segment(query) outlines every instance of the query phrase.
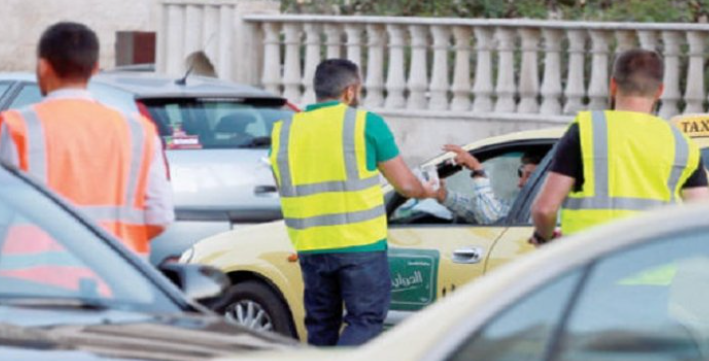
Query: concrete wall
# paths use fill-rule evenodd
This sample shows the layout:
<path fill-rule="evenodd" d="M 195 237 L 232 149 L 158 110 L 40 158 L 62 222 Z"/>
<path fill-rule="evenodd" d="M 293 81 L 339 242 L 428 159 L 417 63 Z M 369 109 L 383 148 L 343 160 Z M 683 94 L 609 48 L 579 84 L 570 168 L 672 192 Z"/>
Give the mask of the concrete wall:
<path fill-rule="evenodd" d="M 153 31 L 157 29 L 157 18 L 158 4 L 157 0 L 3 0 L 0 9 L 0 24 L 2 24 L 2 36 L 0 36 L 0 71 L 24 71 L 34 69 L 36 45 L 41 34 L 47 26 L 59 21 L 73 21 L 85 23 L 97 32 L 101 43 L 101 68 L 112 68 L 115 64 L 115 31 L 130 31 L 134 30 Z"/>

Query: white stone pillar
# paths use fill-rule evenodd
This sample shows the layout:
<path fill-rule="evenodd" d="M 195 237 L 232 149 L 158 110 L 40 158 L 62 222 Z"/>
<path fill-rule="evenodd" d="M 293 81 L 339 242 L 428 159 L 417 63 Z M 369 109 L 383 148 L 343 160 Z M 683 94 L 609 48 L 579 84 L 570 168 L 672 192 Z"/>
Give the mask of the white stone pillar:
<path fill-rule="evenodd" d="M 680 60 L 682 40 L 682 33 L 674 31 L 662 31 L 663 48 L 664 50 L 663 56 L 665 64 L 664 79 L 664 91 L 661 97 L 661 107 L 658 113 L 660 117 L 667 119 L 679 113 L 678 107 L 678 103 L 681 98 L 681 94 L 679 86 L 680 74 Z M 699 78 L 703 80 L 703 75 Z"/>
<path fill-rule="evenodd" d="M 313 83 L 315 71 L 321 60 L 321 44 L 320 31 L 321 27 L 317 24 L 311 23 L 304 24 L 304 28 L 306 36 L 305 41 L 306 50 L 305 55 L 305 61 L 304 76 L 302 82 L 303 87 L 305 91 L 303 98 L 302 103 L 307 104 L 314 103 L 316 99 Z"/>
<path fill-rule="evenodd" d="M 706 38 L 704 33 L 693 31 L 687 32 L 687 38 L 689 45 L 689 65 L 686 84 L 685 95 L 686 106 L 683 113 L 704 113 L 704 101 L 706 96 L 704 82 L 704 69 Z"/>
<path fill-rule="evenodd" d="M 470 27 L 464 26 L 458 26 L 453 29 L 455 44 L 455 66 L 452 90 L 453 98 L 451 105 L 451 110 L 458 111 L 469 111 L 471 103 L 470 96 L 471 91 L 470 68 L 470 63 L 471 37 L 472 31 Z"/>
<path fill-rule="evenodd" d="M 219 8 L 215 6 L 207 5 L 204 8 L 203 14 L 202 42 L 205 55 L 212 63 L 218 76 L 222 76 L 219 71 L 220 65 L 218 37 L 219 27 Z"/>
<path fill-rule="evenodd" d="M 283 82 L 284 86 L 284 97 L 296 104 L 300 103 L 301 93 L 300 87 L 302 83 L 301 72 L 300 50 L 301 46 L 301 26 L 297 23 L 284 23 L 285 43 L 285 56 Z"/>
<path fill-rule="evenodd" d="M 561 98 L 562 94 L 560 54 L 561 48 L 561 39 L 563 34 L 561 30 L 551 29 L 547 28 L 542 31 L 544 39 L 544 51 L 545 55 L 544 66 L 544 73 L 541 91 L 543 98 L 540 113 L 547 115 L 556 115 L 561 114 Z"/>
<path fill-rule="evenodd" d="M 608 107 L 609 59 L 609 41 L 611 36 L 610 32 L 603 30 L 590 30 L 592 42 L 592 61 L 591 76 L 588 94 L 590 100 L 589 109 L 596 110 L 606 109 Z"/>
<path fill-rule="evenodd" d="M 506 28 L 498 28 L 497 34 L 499 45 L 498 44 L 499 63 L 498 67 L 496 88 L 497 100 L 495 107 L 495 113 L 510 113 L 515 112 L 516 106 L 514 98 L 516 90 L 514 70 L 515 33 L 512 29 Z"/>
<path fill-rule="evenodd" d="M 264 39 L 264 43 L 265 51 L 262 82 L 265 89 L 275 94 L 281 94 L 280 88 L 281 84 L 281 69 L 280 34 L 280 25 L 277 23 L 263 23 Z"/>
<path fill-rule="evenodd" d="M 637 32 L 640 41 L 640 45 L 642 49 L 657 51 L 657 32 L 650 30 L 641 30 Z"/>
<path fill-rule="evenodd" d="M 198 51 L 202 50 L 202 6 L 191 5 L 187 5 L 185 17 L 185 36 L 184 40 L 185 46 L 183 55 L 188 56 Z M 191 64 L 187 64 L 188 68 Z"/>
<path fill-rule="evenodd" d="M 494 90 L 492 78 L 492 58 L 491 49 L 492 33 L 491 29 L 483 27 L 476 27 L 474 30 L 476 42 L 477 61 L 476 66 L 474 87 L 473 88 L 474 95 L 473 112 L 478 113 L 486 113 L 491 112 L 493 108 L 492 99 L 492 95 Z"/>
<path fill-rule="evenodd" d="M 168 47 L 167 45 L 168 31 L 169 33 L 168 24 L 169 19 L 168 12 L 168 5 L 161 5 L 158 10 L 158 28 L 156 34 L 156 69 L 158 73 L 167 73 L 167 51 Z"/>
<path fill-rule="evenodd" d="M 185 54 L 184 50 L 185 18 L 185 6 L 176 4 L 167 5 L 167 37 L 166 41 L 167 45 L 167 55 L 165 58 L 167 75 L 172 76 L 183 76 L 185 71 L 183 61 Z"/>
<path fill-rule="evenodd" d="M 568 30 L 567 35 L 569 42 L 569 62 L 565 92 L 566 102 L 564 109 L 564 114 L 574 114 L 584 109 L 583 99 L 586 95 L 584 82 L 585 58 L 587 35 L 584 30 Z"/>
<path fill-rule="evenodd" d="M 259 84 L 260 68 L 261 70 L 260 52 L 263 48 L 262 39 L 262 32 L 259 25 L 253 24 L 245 24 L 243 28 L 243 35 L 251 45 L 249 47 L 252 51 L 244 56 L 248 61 L 235 64 L 233 55 L 235 46 L 234 41 L 234 6 L 221 6 L 219 10 L 219 32 L 215 40 L 219 49 L 218 62 L 216 70 L 221 79 L 232 79 L 234 75 L 235 71 L 234 67 L 246 68 L 250 68 L 250 77 L 239 79 L 249 84 Z"/>
<path fill-rule="evenodd" d="M 363 64 L 362 61 L 362 26 L 358 24 L 347 24 L 345 28 L 346 35 L 347 39 L 346 41 L 347 51 L 347 59 L 353 62 L 358 65 L 361 69 Z"/>
<path fill-rule="evenodd" d="M 384 81 L 383 77 L 384 55 L 384 30 L 381 25 L 373 24 L 367 25 L 368 48 L 367 69 L 365 106 L 372 108 L 377 108 L 382 106 L 384 102 L 383 93 L 383 87 Z"/>
<path fill-rule="evenodd" d="M 426 92 L 428 87 L 427 64 L 427 54 L 429 41 L 428 38 L 428 27 L 421 25 L 413 25 L 408 28 L 411 35 L 411 44 L 412 50 L 410 70 L 408 82 L 409 96 L 407 106 L 408 109 L 426 109 L 428 104 L 426 97 Z"/>
<path fill-rule="evenodd" d="M 341 40 L 342 30 L 340 24 L 331 23 L 325 25 L 326 42 L 327 52 L 327 59 L 341 58 L 342 38 Z"/>
<path fill-rule="evenodd" d="M 522 61 L 521 70 L 519 76 L 520 85 L 519 90 L 521 100 L 518 108 L 518 112 L 523 113 L 539 113 L 539 106 L 537 99 L 539 92 L 538 56 L 539 46 L 539 30 L 530 28 L 524 28 L 519 31 L 522 39 Z"/>
<path fill-rule="evenodd" d="M 449 91 L 448 58 L 450 43 L 450 29 L 446 26 L 432 26 L 434 57 L 432 74 L 430 88 L 431 97 L 429 105 L 429 109 L 436 110 L 447 110 L 449 106 L 448 91 Z"/>
<path fill-rule="evenodd" d="M 385 107 L 391 109 L 402 109 L 406 103 L 404 96 L 404 91 L 406 86 L 404 56 L 404 47 L 405 45 L 404 30 L 401 25 L 389 24 L 386 28 L 389 35 L 389 62 L 387 80 L 386 85 L 387 95 L 385 103 Z"/>

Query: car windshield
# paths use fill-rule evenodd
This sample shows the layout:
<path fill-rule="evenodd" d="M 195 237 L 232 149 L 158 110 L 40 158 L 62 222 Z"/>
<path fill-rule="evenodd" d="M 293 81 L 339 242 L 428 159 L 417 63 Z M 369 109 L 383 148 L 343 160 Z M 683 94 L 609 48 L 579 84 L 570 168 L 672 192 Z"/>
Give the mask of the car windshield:
<path fill-rule="evenodd" d="M 271 131 L 275 122 L 291 116 L 294 112 L 281 105 L 269 104 L 255 104 L 245 103 L 239 100 L 219 99 L 186 99 L 161 101 L 151 100 L 143 101 L 146 105 L 151 116 L 155 121 L 168 149 L 213 149 L 246 148 L 269 148 Z"/>
<path fill-rule="evenodd" d="M 59 204 L 14 173 L 0 166 L 0 304 L 49 307 L 97 307 L 142 312 L 179 312 L 181 307 L 135 266 L 125 258 L 96 231 L 90 228 Z"/>

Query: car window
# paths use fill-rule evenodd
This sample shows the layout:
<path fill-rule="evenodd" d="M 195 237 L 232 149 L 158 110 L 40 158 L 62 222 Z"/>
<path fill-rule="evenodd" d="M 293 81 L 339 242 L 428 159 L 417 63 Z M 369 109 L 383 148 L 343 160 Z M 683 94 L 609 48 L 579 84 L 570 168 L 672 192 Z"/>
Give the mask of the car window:
<path fill-rule="evenodd" d="M 11 83 L 9 82 L 0 82 L 0 99 L 4 96 L 6 92 L 9 88 L 11 85 Z"/>
<path fill-rule="evenodd" d="M 701 150 L 701 155 L 704 167 L 708 170 L 709 170 L 709 148 L 704 148 L 702 149 Z"/>
<path fill-rule="evenodd" d="M 279 106 L 265 106 L 226 100 L 184 100 L 166 101 L 144 100 L 147 106 L 151 116 L 156 122 L 168 149 L 269 148 L 271 131 L 275 122 L 292 116 L 292 110 Z"/>
<path fill-rule="evenodd" d="M 95 82 L 91 82 L 88 88 L 95 99 L 101 103 L 115 108 L 122 111 L 122 112 L 130 114 L 139 112 L 134 94 L 114 87 Z"/>
<path fill-rule="evenodd" d="M 562 321 L 564 313 L 581 277 L 581 271 L 575 271 L 565 275 L 547 284 L 543 288 L 520 300 L 502 313 L 494 317 L 481 329 L 463 341 L 459 348 L 447 361 L 483 360 L 488 361 L 512 361 L 523 360 L 527 361 L 544 360 L 548 347 L 553 340 L 556 331 Z"/>
<path fill-rule="evenodd" d="M 709 244 L 706 237 L 708 230 L 700 232 L 687 233 L 666 238 L 615 254 L 599 261 L 590 275 L 569 320 L 557 360 L 575 361 L 580 360 L 614 361 L 631 360 L 709 360 Z"/>
<path fill-rule="evenodd" d="M 9 106 L 10 109 L 16 109 L 24 107 L 41 101 L 42 97 L 41 93 L 37 84 L 35 83 L 27 83 L 22 85 L 20 90 L 15 97 L 11 102 Z"/>
<path fill-rule="evenodd" d="M 504 203 L 509 204 L 514 200 L 519 193 L 517 171 L 521 163 L 522 152 L 514 152 L 506 153 L 490 159 L 485 160 L 482 164 L 490 180 L 492 190 L 497 199 Z M 474 186 L 473 180 L 470 176 L 470 171 L 463 170 L 446 179 L 448 189 L 455 192 L 463 194 L 470 194 Z"/>
<path fill-rule="evenodd" d="M 150 312 L 179 312 L 179 307 L 160 289 L 96 233 L 52 200 L 30 185 L 0 168 L 0 303 L 22 300 L 70 300 L 102 304 L 112 308 Z"/>

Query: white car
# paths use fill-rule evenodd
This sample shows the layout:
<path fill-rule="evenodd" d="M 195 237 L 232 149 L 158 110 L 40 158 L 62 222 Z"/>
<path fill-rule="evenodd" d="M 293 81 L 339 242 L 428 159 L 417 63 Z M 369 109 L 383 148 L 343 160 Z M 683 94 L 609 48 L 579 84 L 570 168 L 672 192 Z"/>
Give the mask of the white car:
<path fill-rule="evenodd" d="M 280 353 L 267 353 L 254 358 L 259 360 L 323 360 L 391 360 L 444 361 L 479 360 L 487 361 L 528 360 L 583 361 L 658 360 L 709 360 L 709 216 L 709 204 L 658 211 L 557 241 L 494 271 L 413 316 L 363 347 L 347 351 L 329 349 L 288 352 L 287 357 Z"/>

